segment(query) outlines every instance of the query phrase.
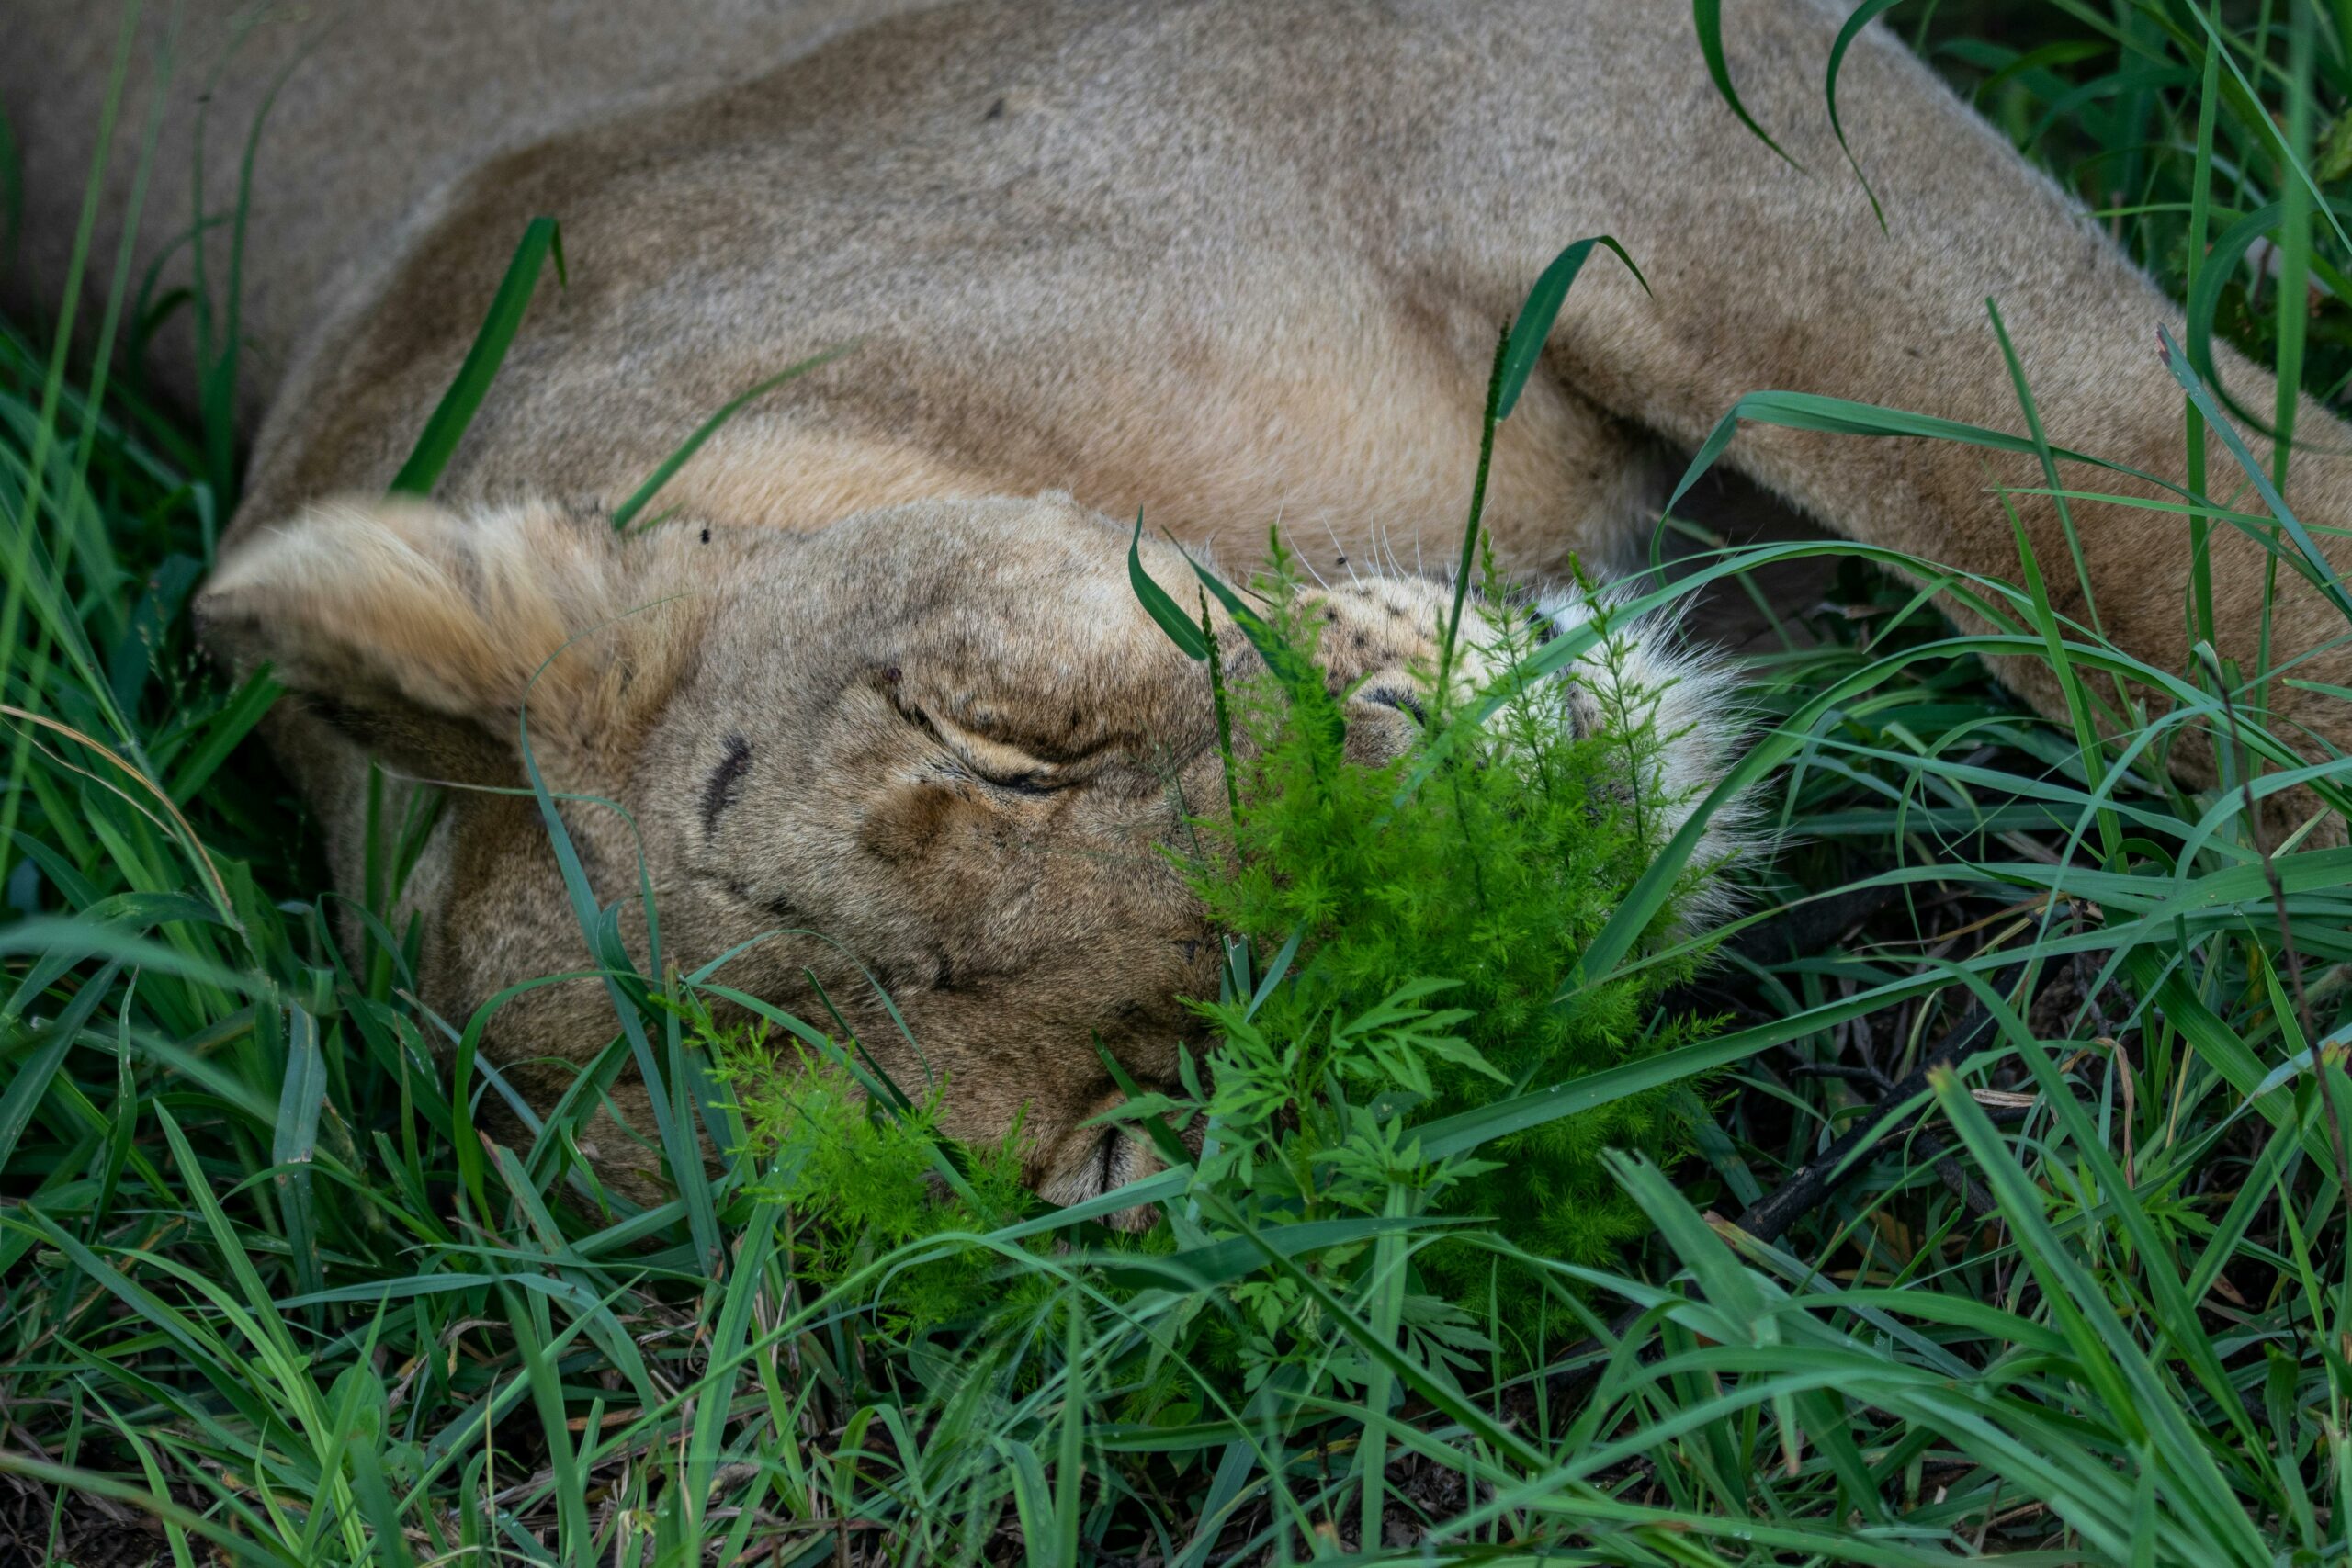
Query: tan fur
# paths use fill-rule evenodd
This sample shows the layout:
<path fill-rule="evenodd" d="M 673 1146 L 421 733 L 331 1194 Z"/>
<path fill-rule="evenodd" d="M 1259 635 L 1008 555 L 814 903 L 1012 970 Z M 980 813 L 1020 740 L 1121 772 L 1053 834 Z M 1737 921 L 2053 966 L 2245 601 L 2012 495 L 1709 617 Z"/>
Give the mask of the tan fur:
<path fill-rule="evenodd" d="M 359 735 L 413 777 L 522 788 L 520 716 L 600 902 L 630 899 L 641 867 L 659 893 L 662 964 L 694 969 L 738 950 L 715 978 L 817 1020 L 831 1000 L 902 1086 L 946 1088 L 950 1126 L 994 1138 L 1021 1120 L 1042 1190 L 1070 1198 L 1150 1164 L 1138 1146 L 1082 1124 L 1117 1096 L 1091 1045 L 1097 1037 L 1144 1081 L 1172 1082 L 1177 1047 L 1195 1032 L 1179 998 L 1216 991 L 1216 942 L 1169 855 L 1189 842 L 1183 817 L 1222 797 L 1208 684 L 1136 602 L 1119 527 L 1055 494 L 1030 501 L 925 503 L 863 514 L 811 535 L 678 519 L 624 539 L 601 517 L 532 505 L 462 518 L 414 502 L 332 501 L 255 535 L 206 592 L 200 611 L 208 641 L 243 662 L 266 657 L 300 697 L 277 714 L 279 748 L 339 826 L 337 879 L 356 887 L 362 855 L 345 735 Z M 421 871 L 426 1002 L 457 1019 L 515 979 L 580 969 L 589 956 L 529 800 L 459 788 Z M 1428 581 L 1375 579 L 1310 592 L 1329 681 L 1350 694 L 1350 753 L 1366 763 L 1396 757 L 1418 729 L 1399 704 L 1431 661 L 1447 592 Z M 527 992 L 495 1015 L 487 1050 L 536 1100 L 552 1100 L 614 1029 L 602 985 L 584 980 Z M 593 1153 L 609 1178 L 653 1168 L 626 1125 L 605 1125 Z M 1192 575 L 1172 547 L 1148 541 L 1145 559 L 1172 593 Z M 640 969 L 657 967 L 649 932 L 632 906 L 623 933 Z M 629 1124 L 651 1125 L 641 1088 L 624 1082 L 614 1094 Z M 1251 665 L 1246 642 L 1220 614 L 1237 676 Z M 1494 673 L 1474 654 L 1464 686 Z"/>
<path fill-rule="evenodd" d="M 546 732 L 567 776 L 632 812 L 570 804 L 605 899 L 627 892 L 640 835 L 682 958 L 706 958 L 775 919 L 770 898 L 923 998 L 916 1032 L 981 1126 L 1030 1098 L 1052 1190 L 1069 1192 L 1097 1145 L 1076 1126 L 1108 1091 L 1082 1042 L 1093 1028 L 1150 1077 L 1182 1032 L 1171 997 L 1209 982 L 1194 917 L 1148 849 L 1173 818 L 1142 737 L 1181 783 L 1201 765 L 1199 688 L 1125 596 L 1114 515 L 1246 561 L 1277 517 L 1319 572 L 1439 567 L 1457 536 L 1494 334 L 1563 243 L 1605 231 L 1626 244 L 1652 291 L 1605 255 L 1590 264 L 1497 452 L 1488 518 L 1507 568 L 1537 576 L 1635 555 L 1668 446 L 1690 446 L 1747 390 L 1815 390 L 2012 430 L 2021 423 L 1983 302 L 1997 297 L 2053 442 L 2177 477 L 2182 403 L 2153 345 L 2177 313 L 2059 193 L 1875 27 L 1845 62 L 1840 107 L 1888 212 L 1882 233 L 1822 118 L 1819 72 L 1846 6 L 1825 0 L 1754 0 L 1726 8 L 1732 65 L 1750 105 L 1811 173 L 1793 170 L 1736 125 L 1705 75 L 1683 0 L 1043 0 L 940 6 L 719 0 L 653 13 L 609 0 L 557 29 L 532 5 L 424 1 L 346 14 L 292 75 L 266 140 L 248 251 L 252 471 L 206 611 L 224 652 L 277 660 L 309 704 L 276 720 L 278 746 L 319 801 L 348 870 L 361 774 L 350 741 L 511 781 L 516 673 L 606 615 L 666 598 L 689 608 L 594 633 L 549 668 Z M 2040 484 L 2034 466 L 1954 446 L 1749 429 L 1727 463 L 1838 532 L 1991 576 L 2016 576 L 2017 547 L 1990 484 Z M 462 797 L 427 867 L 433 995 L 453 1008 L 580 952 L 527 801 Z M 381 492 L 464 355 L 525 221 L 545 211 L 563 220 L 571 287 L 548 285 L 430 512 L 313 510 L 326 496 Z M 2185 525 L 2159 514 L 2080 505 L 2086 591 L 2047 507 L 2022 507 L 2058 604 L 2160 665 L 2184 659 Z M 82 0 L 31 0 L 0 83 L 27 134 L 36 287 L 54 287 L 102 41 Z M 1113 784 L 1015 799 L 925 773 L 960 742 L 910 722 L 889 694 L 921 690 L 920 703 L 990 745 L 1000 722 L 1053 747 L 1084 728 Z M 664 495 L 685 517 L 627 545 L 596 537 L 598 510 L 630 491 L 713 408 L 797 357 L 857 338 L 861 348 L 745 411 Z M 528 993 L 500 1017 L 497 1054 L 581 1058 L 610 1028 L 600 992 L 579 986 Z M 2352 524 L 2352 434 L 2312 403 L 2290 495 L 2311 524 Z M 790 937 L 744 955 L 747 989 L 804 1002 L 810 973 L 838 999 L 859 989 L 837 948 Z M 2224 652 L 2252 655 L 2262 579 L 2260 553 L 2223 529 L 2214 561 Z M 753 745 L 725 853 L 703 840 L 695 796 L 735 733 Z M 2335 613 L 2285 573 L 2275 629 L 2284 657 L 2341 633 Z M 247 107 L 308 28 L 290 25 L 220 76 L 216 103 Z M 2274 717 L 2333 745 L 2352 740 L 2341 702 L 2283 686 Z M 218 53 L 219 7 L 196 4 L 179 42 L 191 62 Z M 2352 683 L 2352 657 L 2335 648 L 2301 667 L 2312 682 Z M 2223 378 L 2258 407 L 2270 382 L 2224 349 Z M 2058 694 L 2033 661 L 2004 668 L 2047 711 Z M 191 186 L 175 147 L 157 186 L 184 214 Z M 1707 732 L 1678 767 L 1709 777 L 1720 739 Z M 1077 505 L 991 499 L 1068 490 Z"/>
<path fill-rule="evenodd" d="M 255 535 L 208 583 L 204 612 L 215 648 L 235 654 L 251 637 L 288 685 L 491 725 L 519 716 L 527 693 L 534 703 L 540 742 L 622 754 L 693 634 L 677 626 L 682 608 L 647 595 L 688 585 L 678 571 L 675 532 L 626 541 L 608 529 L 586 529 L 542 502 L 492 509 L 462 517 L 420 501 L 327 502 Z M 596 636 L 627 613 L 628 622 Z"/>

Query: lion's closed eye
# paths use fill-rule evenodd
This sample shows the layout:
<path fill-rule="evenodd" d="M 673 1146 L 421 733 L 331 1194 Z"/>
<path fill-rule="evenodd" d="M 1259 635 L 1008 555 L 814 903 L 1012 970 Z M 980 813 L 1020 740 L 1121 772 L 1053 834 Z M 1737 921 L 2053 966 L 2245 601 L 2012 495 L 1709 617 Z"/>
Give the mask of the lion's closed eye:
<path fill-rule="evenodd" d="M 1046 761 L 1021 748 L 967 727 L 912 701 L 896 681 L 887 686 L 893 706 L 903 718 L 922 731 L 974 779 L 990 787 L 1021 795 L 1043 795 L 1058 792 L 1081 782 L 1069 764 Z"/>

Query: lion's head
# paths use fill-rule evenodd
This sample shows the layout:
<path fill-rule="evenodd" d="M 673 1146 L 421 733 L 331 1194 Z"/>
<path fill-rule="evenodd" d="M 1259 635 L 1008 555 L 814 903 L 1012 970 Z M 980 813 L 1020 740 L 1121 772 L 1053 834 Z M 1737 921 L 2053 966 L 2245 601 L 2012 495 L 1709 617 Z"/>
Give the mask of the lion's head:
<path fill-rule="evenodd" d="M 203 592 L 197 610 L 209 646 L 245 668 L 266 660 L 294 696 L 277 716 L 277 745 L 320 808 L 346 894 L 391 862 L 401 811 L 378 805 L 372 863 L 362 748 L 397 776 L 458 784 L 405 895 L 424 921 L 423 998 L 455 1021 L 518 982 L 590 967 L 589 948 L 528 783 L 524 745 L 561 812 L 586 880 L 638 965 L 719 966 L 714 978 L 831 1029 L 836 1012 L 902 1087 L 944 1084 L 947 1126 L 969 1136 L 1001 1136 L 1019 1117 L 1038 1190 L 1067 1202 L 1120 1185 L 1153 1163 L 1125 1134 L 1087 1123 L 1119 1097 L 1096 1040 L 1143 1085 L 1169 1082 L 1195 1022 L 1181 998 L 1216 993 L 1217 942 L 1168 852 L 1224 788 L 1209 682 L 1137 603 L 1127 574 L 1128 532 L 1060 496 L 892 507 L 805 535 L 674 519 L 621 536 L 601 516 L 537 502 L 458 513 L 413 500 L 330 502 L 245 538 Z M 1318 658 L 1347 699 L 1350 755 L 1382 761 L 1410 745 L 1447 590 L 1420 579 L 1378 578 L 1315 592 Z M 482 1047 L 527 1097 L 544 1105 L 614 1036 L 609 998 L 594 978 L 524 989 L 491 1016 Z M 610 1178 L 652 1169 L 645 1091 L 624 1078 L 584 1153 Z M 1184 605 L 1199 601 L 1175 549 L 1145 541 L 1146 569 Z M 1720 682 L 1686 679 L 1659 687 L 1701 717 Z M 1695 773 L 1715 765 L 1718 724 L 1681 745 Z M 1218 615 L 1229 658 L 1248 648 Z"/>

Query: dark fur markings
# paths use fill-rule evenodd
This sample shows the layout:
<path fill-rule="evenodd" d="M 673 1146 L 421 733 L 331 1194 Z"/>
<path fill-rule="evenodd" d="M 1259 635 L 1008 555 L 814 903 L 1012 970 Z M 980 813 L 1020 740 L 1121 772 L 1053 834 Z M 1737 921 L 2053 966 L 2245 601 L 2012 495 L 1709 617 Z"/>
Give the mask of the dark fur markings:
<path fill-rule="evenodd" d="M 750 764 L 752 747 L 741 735 L 730 735 L 726 739 L 724 756 L 711 774 L 704 789 L 701 805 L 701 819 L 707 840 L 714 837 L 718 818 L 734 800 L 741 780 Z"/>

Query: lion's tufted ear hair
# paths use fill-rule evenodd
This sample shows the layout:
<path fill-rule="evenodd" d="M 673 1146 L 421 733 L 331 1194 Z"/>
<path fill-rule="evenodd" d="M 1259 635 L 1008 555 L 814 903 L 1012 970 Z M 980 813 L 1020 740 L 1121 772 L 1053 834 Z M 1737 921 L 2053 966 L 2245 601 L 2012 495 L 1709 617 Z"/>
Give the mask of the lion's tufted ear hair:
<path fill-rule="evenodd" d="M 219 567 L 195 605 L 203 643 L 242 670 L 268 662 L 276 678 L 313 709 L 403 772 L 456 782 L 512 783 L 519 780 L 518 717 L 526 704 L 534 757 L 561 760 L 564 773 L 618 761 L 673 686 L 695 617 L 654 567 L 659 552 L 616 536 L 605 521 L 535 502 L 462 514 L 412 498 L 329 500 L 247 538 Z"/>

